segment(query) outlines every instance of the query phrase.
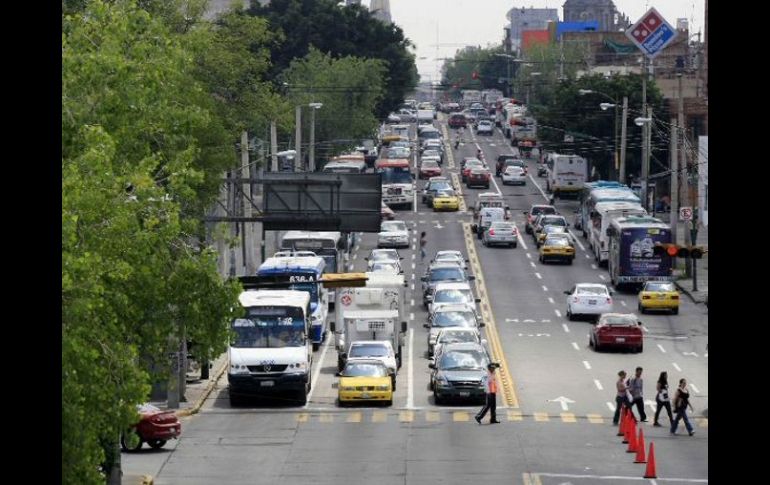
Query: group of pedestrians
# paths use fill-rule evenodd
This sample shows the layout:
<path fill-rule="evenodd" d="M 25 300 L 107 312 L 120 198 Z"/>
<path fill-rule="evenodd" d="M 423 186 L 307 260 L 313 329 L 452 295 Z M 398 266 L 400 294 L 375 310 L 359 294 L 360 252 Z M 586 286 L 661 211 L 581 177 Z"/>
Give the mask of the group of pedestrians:
<path fill-rule="evenodd" d="M 670 396 L 667 372 L 662 371 L 656 384 L 656 409 L 654 417 L 653 426 L 658 427 L 662 426 L 659 421 L 661 411 L 665 409 L 669 418 L 671 434 L 675 436 L 679 421 L 683 420 L 686 428 L 690 436 L 694 435 L 694 430 L 687 416 L 687 408 L 694 410 L 689 400 L 690 396 L 686 379 L 680 379 L 673 400 L 673 412 L 672 408 L 672 401 Z M 636 406 L 640 422 L 647 422 L 643 394 L 642 367 L 636 367 L 634 376 L 628 379 L 625 370 L 618 371 L 618 380 L 616 384 L 616 408 L 612 423 L 617 426 L 623 406 L 628 408 L 634 418 L 633 407 Z"/>

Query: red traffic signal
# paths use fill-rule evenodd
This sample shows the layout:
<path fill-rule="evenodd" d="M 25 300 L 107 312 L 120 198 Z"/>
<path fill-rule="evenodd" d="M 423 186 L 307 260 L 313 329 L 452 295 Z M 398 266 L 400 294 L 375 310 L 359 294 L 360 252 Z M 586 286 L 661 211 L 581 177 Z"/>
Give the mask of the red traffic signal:
<path fill-rule="evenodd" d="M 475 80 L 479 78 L 479 75 L 477 71 L 473 71 L 472 74 L 472 78 Z"/>
<path fill-rule="evenodd" d="M 657 243 L 653 249 L 653 254 L 660 257 L 664 256 L 686 258 L 701 259 L 706 250 L 699 246 L 680 246 L 673 244 L 665 244 Z"/>

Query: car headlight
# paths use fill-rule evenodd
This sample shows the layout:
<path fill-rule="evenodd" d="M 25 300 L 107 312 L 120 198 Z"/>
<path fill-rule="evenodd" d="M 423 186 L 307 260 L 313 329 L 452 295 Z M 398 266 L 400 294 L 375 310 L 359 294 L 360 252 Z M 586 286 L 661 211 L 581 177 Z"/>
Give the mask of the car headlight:
<path fill-rule="evenodd" d="M 382 385 L 380 386 L 376 386 L 376 389 L 381 391 L 385 391 L 390 390 L 390 385 Z"/>
<path fill-rule="evenodd" d="M 290 370 L 295 371 L 302 371 L 306 370 L 307 366 L 307 363 L 303 362 L 298 362 L 300 363 L 289 364 L 287 368 Z"/>
<path fill-rule="evenodd" d="M 238 364 L 231 364 L 230 369 L 230 373 L 233 374 L 248 374 L 249 370 L 247 366 Z"/>

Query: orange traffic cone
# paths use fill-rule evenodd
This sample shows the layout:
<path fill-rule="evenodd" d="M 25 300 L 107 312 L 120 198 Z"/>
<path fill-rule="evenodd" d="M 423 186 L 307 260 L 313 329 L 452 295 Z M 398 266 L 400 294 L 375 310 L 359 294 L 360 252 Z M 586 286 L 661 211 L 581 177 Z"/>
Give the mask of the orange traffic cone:
<path fill-rule="evenodd" d="M 624 433 L 622 443 L 629 443 L 629 432 L 633 424 L 633 422 L 629 414 L 626 409 L 624 417 L 623 431 Z"/>
<path fill-rule="evenodd" d="M 627 409 L 623 408 L 621 414 L 617 436 L 624 436 L 624 432 L 626 417 L 626 413 Z"/>
<path fill-rule="evenodd" d="M 643 431 L 640 426 L 639 433 L 637 443 L 637 452 L 636 457 L 634 463 L 646 463 L 645 452 L 645 447 Z"/>
<path fill-rule="evenodd" d="M 629 430 L 629 442 L 628 447 L 626 451 L 628 453 L 637 453 L 636 427 L 633 421 Z"/>
<path fill-rule="evenodd" d="M 649 449 L 649 458 L 647 464 L 646 470 L 643 478 L 653 478 L 651 479 L 657 478 L 656 467 L 655 463 L 654 450 L 654 442 L 651 441 Z"/>

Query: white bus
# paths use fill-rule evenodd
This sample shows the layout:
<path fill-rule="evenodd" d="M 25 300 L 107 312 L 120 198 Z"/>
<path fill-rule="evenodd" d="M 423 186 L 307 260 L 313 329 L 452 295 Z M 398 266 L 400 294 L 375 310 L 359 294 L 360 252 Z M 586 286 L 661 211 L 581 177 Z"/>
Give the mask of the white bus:
<path fill-rule="evenodd" d="M 547 191 L 558 197 L 568 194 L 573 194 L 577 196 L 582 189 L 587 179 L 588 167 L 587 160 L 577 155 L 569 155 L 549 153 L 546 158 L 546 163 L 548 171 L 547 184 Z"/>
<path fill-rule="evenodd" d="M 592 214 L 597 203 L 605 202 L 628 202 L 640 204 L 640 198 L 628 187 L 615 182 L 610 182 L 598 181 L 586 184 L 580 195 L 580 208 L 575 223 L 575 228 L 581 230 L 584 238 L 587 238 L 590 231 Z"/>
<path fill-rule="evenodd" d="M 620 217 L 641 216 L 646 216 L 647 212 L 638 202 L 624 201 L 618 202 L 614 201 L 612 202 L 602 202 L 596 203 L 591 214 L 591 228 L 589 236 L 589 245 L 593 251 L 596 262 L 601 266 L 606 265 L 608 259 L 609 249 L 609 240 L 607 231 L 612 220 Z"/>

